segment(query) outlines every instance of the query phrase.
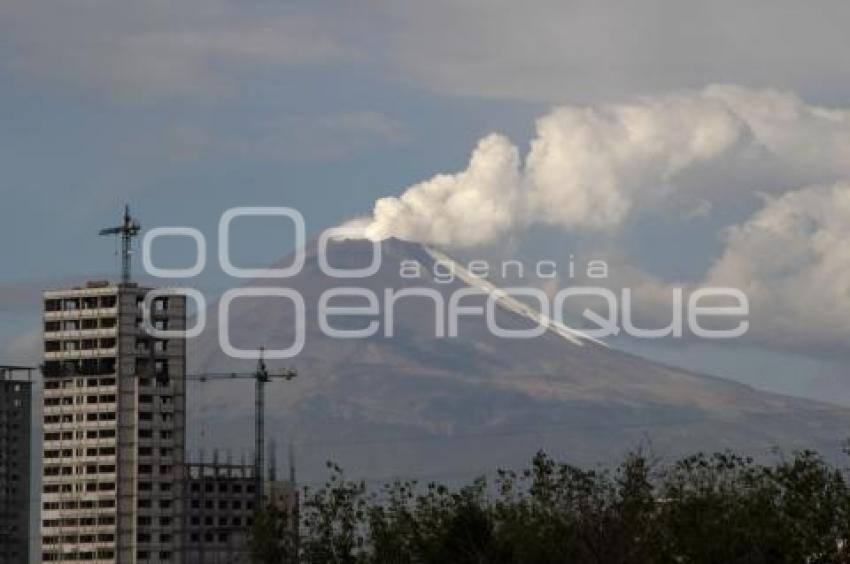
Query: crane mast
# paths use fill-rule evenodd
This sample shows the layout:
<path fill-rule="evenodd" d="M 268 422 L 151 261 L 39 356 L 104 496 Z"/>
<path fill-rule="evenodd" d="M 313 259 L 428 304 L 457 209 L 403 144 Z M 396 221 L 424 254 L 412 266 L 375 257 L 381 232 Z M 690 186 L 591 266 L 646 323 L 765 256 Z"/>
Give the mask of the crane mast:
<path fill-rule="evenodd" d="M 260 509 L 262 498 L 262 492 L 264 481 L 265 419 L 265 385 L 269 380 L 269 376 L 264 359 L 264 352 L 261 347 L 255 377 L 255 478 L 257 483 L 255 491 L 257 498 L 256 508 Z"/>
<path fill-rule="evenodd" d="M 121 237 L 122 273 L 122 283 L 125 285 L 131 281 L 131 269 L 132 239 L 138 236 L 141 229 L 139 222 L 130 215 L 129 206 L 125 206 L 125 211 L 122 225 L 114 227 L 106 228 L 100 230 L 99 235 L 103 236 L 108 235 L 116 235 Z"/>

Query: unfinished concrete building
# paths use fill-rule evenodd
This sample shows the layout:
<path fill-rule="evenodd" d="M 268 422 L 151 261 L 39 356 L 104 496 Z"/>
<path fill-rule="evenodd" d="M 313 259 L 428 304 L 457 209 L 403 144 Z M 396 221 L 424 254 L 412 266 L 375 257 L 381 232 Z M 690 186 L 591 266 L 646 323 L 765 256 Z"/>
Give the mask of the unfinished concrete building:
<path fill-rule="evenodd" d="M 181 339 L 154 339 L 144 330 L 142 304 L 148 290 L 127 282 L 118 284 L 90 283 L 85 287 L 45 292 L 44 297 L 44 412 L 43 417 L 42 556 L 43 562 L 132 563 L 180 562 L 181 548 L 182 496 L 185 430 L 185 340 Z M 186 306 L 184 297 L 172 296 L 154 299 L 150 314 L 154 327 L 164 330 L 183 330 L 186 323 Z"/>
<path fill-rule="evenodd" d="M 250 564 L 249 537 L 257 503 L 272 504 L 290 517 L 292 524 L 297 523 L 297 494 L 293 478 L 288 481 L 276 481 L 273 474 L 264 484 L 261 499 L 257 494 L 256 465 L 236 464 L 214 460 L 210 462 L 187 463 L 184 489 L 186 497 L 184 536 L 184 563 L 189 564 Z"/>

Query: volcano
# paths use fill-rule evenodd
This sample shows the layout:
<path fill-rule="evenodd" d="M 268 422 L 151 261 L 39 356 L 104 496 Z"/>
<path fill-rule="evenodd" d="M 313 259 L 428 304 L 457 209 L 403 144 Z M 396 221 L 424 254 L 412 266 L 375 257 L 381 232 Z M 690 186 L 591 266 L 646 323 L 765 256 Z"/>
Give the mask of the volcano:
<path fill-rule="evenodd" d="M 393 310 L 391 338 L 384 324 L 374 335 L 355 339 L 330 338 L 319 328 L 318 305 L 324 292 L 343 287 L 367 288 L 380 298 L 388 290 L 425 289 L 448 302 L 453 292 L 483 284 L 459 275 L 447 283 L 432 276 L 438 260 L 445 257 L 422 245 L 389 238 L 381 243 L 381 263 L 374 275 L 358 279 L 330 278 L 321 270 L 315 244 L 306 249 L 304 268 L 292 278 L 254 280 L 248 287 L 280 287 L 297 291 L 305 302 L 304 348 L 288 361 L 268 361 L 271 369 L 284 365 L 298 369 L 299 377 L 292 382 L 273 382 L 267 386 L 267 434 L 281 446 L 291 442 L 298 454 L 298 468 L 304 481 L 322 480 L 324 461 L 334 460 L 355 476 L 384 480 L 400 476 L 459 481 L 498 468 L 523 466 L 540 448 L 566 461 L 584 465 L 611 464 L 636 447 L 648 444 L 656 456 L 666 457 L 695 452 L 731 449 L 757 456 L 768 455 L 771 449 L 817 449 L 829 457 L 837 454 L 850 426 L 850 411 L 830 405 L 765 392 L 723 379 L 667 366 L 612 349 L 565 327 L 550 323 L 542 335 L 527 339 L 507 339 L 493 335 L 481 316 L 461 316 L 455 337 L 438 337 L 434 300 L 423 297 L 398 299 Z M 207 450 L 217 447 L 250 455 L 252 442 L 253 386 L 235 382 L 190 385 L 190 444 Z M 232 345 L 243 349 L 283 349 L 295 341 L 295 310 L 287 299 L 251 297 L 234 300 L 227 322 Z M 229 358 L 219 345 L 217 308 L 211 308 L 205 333 L 189 344 L 192 372 L 250 370 L 252 361 Z M 373 256 L 372 243 L 350 239 L 330 244 L 326 262 L 337 268 L 358 268 L 369 264 Z M 531 308 L 516 300 L 499 299 L 494 312 L 497 326 L 525 330 L 542 321 Z M 363 316 L 334 316 L 334 328 L 365 329 L 370 321 Z M 418 279 L 403 274 L 413 261 L 422 267 Z M 362 298 L 347 305 L 365 305 Z"/>

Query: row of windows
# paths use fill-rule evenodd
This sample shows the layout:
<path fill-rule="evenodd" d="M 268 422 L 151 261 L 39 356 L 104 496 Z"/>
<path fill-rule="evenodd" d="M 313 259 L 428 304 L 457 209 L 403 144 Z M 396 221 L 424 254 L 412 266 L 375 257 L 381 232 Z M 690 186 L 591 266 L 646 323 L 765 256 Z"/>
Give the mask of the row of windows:
<path fill-rule="evenodd" d="M 150 558 L 150 551 L 141 550 L 137 552 L 137 559 L 140 561 L 144 561 Z M 168 551 L 159 551 L 159 560 L 164 561 L 171 560 L 172 553 Z"/>
<path fill-rule="evenodd" d="M 138 434 L 140 439 L 149 439 L 153 438 L 153 431 L 150 429 L 139 429 Z M 160 440 L 169 440 L 173 439 L 173 431 L 169 430 L 163 430 L 159 431 Z"/>
<path fill-rule="evenodd" d="M 41 522 L 45 528 L 62 527 L 80 527 L 107 526 L 115 524 L 115 515 L 101 515 L 96 517 L 66 517 L 59 519 L 45 519 Z"/>
<path fill-rule="evenodd" d="M 100 395 L 89 395 L 69 396 L 45 397 L 44 402 L 45 407 L 60 406 L 70 406 L 75 404 L 79 405 L 84 404 L 92 404 L 115 403 L 116 399 L 115 394 L 102 394 Z"/>
<path fill-rule="evenodd" d="M 151 508 L 153 505 L 151 499 L 139 499 L 137 504 L 139 509 Z M 158 505 L 160 509 L 170 509 L 172 506 L 172 500 L 168 499 L 159 499 Z"/>
<path fill-rule="evenodd" d="M 243 509 L 243 504 L 241 500 L 234 500 L 230 501 L 226 500 L 218 500 L 217 507 L 221 510 L 226 510 L 231 509 L 235 511 L 239 511 Z M 195 498 L 190 500 L 190 505 L 192 509 L 199 509 L 201 506 L 201 500 Z M 214 509 L 216 504 L 214 500 L 204 500 L 204 509 Z M 253 509 L 253 502 L 245 502 L 245 509 L 249 511 Z"/>
<path fill-rule="evenodd" d="M 169 307 L 169 298 L 165 297 L 160 297 L 152 300 L 152 311 L 155 313 L 159 313 L 163 312 L 168 311 Z M 138 296 L 136 301 L 137 307 L 141 311 L 143 308 L 144 300 L 144 296 Z"/>
<path fill-rule="evenodd" d="M 152 517 L 148 516 L 139 515 L 137 518 L 137 524 L 142 527 L 150 527 L 153 522 Z M 162 516 L 158 518 L 158 522 L 161 527 L 166 527 L 171 526 L 173 521 L 172 517 L 166 516 Z"/>
<path fill-rule="evenodd" d="M 44 477 L 59 476 L 84 475 L 103 473 L 115 473 L 115 464 L 98 465 L 92 464 L 86 465 L 80 465 L 76 467 L 76 473 L 74 467 L 69 465 L 65 466 L 56 465 L 44 466 Z M 103 482 L 98 485 L 105 486 L 108 482 Z"/>
<path fill-rule="evenodd" d="M 226 493 L 230 491 L 234 493 L 242 493 L 243 489 L 243 484 L 236 482 L 232 484 L 227 482 L 219 482 L 217 490 L 221 493 Z M 190 486 L 190 492 L 197 493 L 203 491 L 208 493 L 215 492 L 215 482 L 207 482 L 203 483 L 203 489 L 200 482 L 196 481 L 193 481 Z M 245 484 L 244 488 L 246 492 L 253 493 L 255 489 L 253 481 L 252 483 Z"/>
<path fill-rule="evenodd" d="M 109 446 L 105 447 L 94 447 L 70 449 L 61 449 L 45 451 L 45 458 L 64 457 L 70 457 L 74 456 L 79 457 L 106 457 L 115 455 L 116 449 L 114 446 Z M 53 456 L 48 456 L 47 452 L 54 453 Z"/>
<path fill-rule="evenodd" d="M 101 429 L 97 430 L 52 432 L 48 432 L 44 434 L 44 442 L 57 441 L 72 441 L 75 437 L 79 440 L 86 439 L 106 439 L 113 438 L 117 435 L 115 429 Z"/>
<path fill-rule="evenodd" d="M 152 535 L 148 533 L 137 533 L 137 541 L 140 543 L 150 543 L 152 540 Z M 159 542 L 164 544 L 172 542 L 173 538 L 171 534 L 167 533 L 163 533 L 158 535 Z"/>
<path fill-rule="evenodd" d="M 44 309 L 48 312 L 85 310 L 117 307 L 117 295 L 105 295 L 103 296 L 88 296 L 68 298 L 63 298 L 49 299 L 45 300 Z"/>
<path fill-rule="evenodd" d="M 103 357 L 101 358 L 95 358 L 77 359 L 61 361 L 45 361 L 42 371 L 45 377 L 52 383 L 52 379 L 66 377 L 72 377 L 77 375 L 88 376 L 103 376 L 114 375 L 116 371 L 116 357 Z M 68 380 L 62 380 L 61 388 L 72 387 L 74 381 L 70 379 Z M 77 387 L 83 387 L 86 383 L 86 378 L 76 378 Z M 46 389 L 55 389 L 49 387 Z"/>
<path fill-rule="evenodd" d="M 66 561 L 89 562 L 96 560 L 109 560 L 114 558 L 115 554 L 113 550 L 109 549 L 100 549 L 96 551 L 84 551 L 75 553 L 55 552 L 45 551 L 42 555 L 42 561 L 47 562 Z"/>
<path fill-rule="evenodd" d="M 152 491 L 153 487 L 152 482 L 139 482 L 138 487 L 138 491 Z M 171 491 L 172 487 L 172 482 L 162 482 L 158 484 L 160 485 L 159 490 L 162 492 L 167 492 Z"/>
<path fill-rule="evenodd" d="M 113 317 L 106 317 L 102 318 L 92 318 L 76 320 L 52 321 L 45 322 L 44 329 L 47 333 L 53 332 L 66 331 L 94 330 L 99 329 L 109 329 L 114 328 L 117 324 L 117 318 Z"/>
<path fill-rule="evenodd" d="M 81 378 L 77 379 L 77 388 L 90 387 L 95 387 L 116 386 L 116 379 L 114 378 Z M 74 387 L 74 379 L 61 380 L 61 379 L 46 380 L 44 384 L 46 390 L 63 389 L 69 389 Z"/>
<path fill-rule="evenodd" d="M 230 534 L 226 532 L 220 532 L 216 535 L 212 533 L 208 532 L 203 534 L 203 539 L 205 543 L 212 543 L 217 541 L 219 543 L 229 543 Z M 202 536 L 199 532 L 192 532 L 190 535 L 190 541 L 195 544 L 200 544 Z"/>
<path fill-rule="evenodd" d="M 107 499 L 91 500 L 74 500 L 47 502 L 43 502 L 43 510 L 61 510 L 88 509 L 93 509 L 98 508 L 102 509 L 115 507 L 115 502 L 114 498 L 105 498 Z"/>
<path fill-rule="evenodd" d="M 103 338 L 100 339 L 64 340 L 47 340 L 44 344 L 44 351 L 49 353 L 62 351 L 67 352 L 84 351 L 102 349 L 114 349 L 117 344 L 116 338 Z"/>
<path fill-rule="evenodd" d="M 173 404 L 173 396 L 169 395 L 159 395 L 158 397 L 160 401 L 163 406 L 167 406 Z M 139 396 L 139 404 L 149 404 L 153 403 L 153 395 L 149 394 L 143 394 Z"/>
<path fill-rule="evenodd" d="M 150 412 L 138 412 L 138 420 L 144 422 L 153 421 L 153 414 Z M 159 418 L 162 423 L 168 423 L 173 421 L 174 413 L 160 413 Z"/>
<path fill-rule="evenodd" d="M 44 418 L 44 425 L 67 423 L 80 422 L 86 421 L 88 422 L 107 421 L 113 421 L 116 419 L 116 415 L 114 411 L 108 412 L 97 412 L 89 413 L 67 414 L 46 415 Z"/>
<path fill-rule="evenodd" d="M 151 352 L 150 339 L 137 339 L 136 344 L 136 354 L 147 354 Z M 165 353 L 168 349 L 168 340 L 153 340 L 153 352 L 158 353 Z M 156 329 L 163 329 L 167 328 L 167 323 L 163 321 L 153 323 Z M 162 327 L 157 327 L 158 324 Z"/>
<path fill-rule="evenodd" d="M 220 516 L 218 520 L 218 527 L 227 527 L 240 528 L 243 524 L 242 518 L 237 516 L 235 517 Z M 203 517 L 203 527 L 215 527 L 215 522 L 214 518 L 210 516 Z M 190 518 L 190 524 L 193 526 L 200 526 L 202 520 L 200 516 L 195 515 Z M 245 520 L 246 527 L 250 527 L 252 522 L 250 518 Z"/>
<path fill-rule="evenodd" d="M 43 489 L 43 493 L 69 493 L 74 491 L 79 492 L 97 492 L 96 483 L 92 482 L 88 483 L 70 482 L 59 482 L 57 483 L 44 484 Z"/>
<path fill-rule="evenodd" d="M 154 375 L 158 378 L 166 377 L 170 375 L 169 368 L 169 364 L 168 360 L 154 360 L 153 367 L 148 359 L 143 359 L 137 358 L 136 361 L 135 371 L 137 375 Z M 149 378 L 146 384 L 143 377 L 138 384 L 141 386 L 151 385 Z"/>
<path fill-rule="evenodd" d="M 91 429 L 84 431 L 80 430 L 74 431 L 65 431 L 59 432 L 57 431 L 47 432 L 43 435 L 46 442 L 53 441 L 72 441 L 76 437 L 77 440 L 88 439 L 108 439 L 113 438 L 117 435 L 115 429 Z M 141 429 L 138 433 L 140 439 L 153 439 L 153 431 L 150 429 Z M 173 440 L 173 430 L 160 430 L 159 435 L 161 440 Z M 90 457 L 94 454 L 86 454 Z"/>
<path fill-rule="evenodd" d="M 138 452 L 139 457 L 148 457 L 153 456 L 153 447 L 139 447 Z M 173 456 L 173 448 L 167 447 L 159 447 L 159 456 L 166 457 Z"/>
<path fill-rule="evenodd" d="M 61 544 L 65 543 L 70 544 L 86 544 L 112 542 L 115 540 L 115 535 L 111 533 L 101 533 L 96 535 L 91 534 L 75 535 L 65 535 L 61 536 L 55 535 L 45 535 L 42 539 L 42 544 L 48 545 L 53 544 Z"/>
<path fill-rule="evenodd" d="M 138 474 L 153 474 L 153 469 L 152 465 L 148 464 L 138 464 Z M 173 467 L 170 465 L 159 465 L 159 475 L 171 475 L 173 472 Z"/>

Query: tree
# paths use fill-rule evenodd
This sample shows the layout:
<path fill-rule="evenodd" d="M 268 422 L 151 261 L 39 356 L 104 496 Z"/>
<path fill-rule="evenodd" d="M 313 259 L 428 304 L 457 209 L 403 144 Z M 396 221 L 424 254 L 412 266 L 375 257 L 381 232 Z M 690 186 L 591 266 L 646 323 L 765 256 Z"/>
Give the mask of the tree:
<path fill-rule="evenodd" d="M 288 512 L 282 510 L 273 504 L 268 504 L 255 513 L 249 536 L 249 550 L 252 564 L 285 564 L 298 562 L 296 538 L 297 532 L 297 523 L 293 522 Z"/>

